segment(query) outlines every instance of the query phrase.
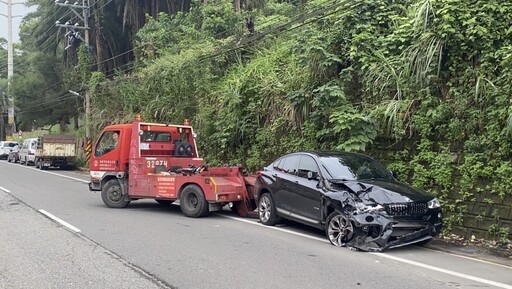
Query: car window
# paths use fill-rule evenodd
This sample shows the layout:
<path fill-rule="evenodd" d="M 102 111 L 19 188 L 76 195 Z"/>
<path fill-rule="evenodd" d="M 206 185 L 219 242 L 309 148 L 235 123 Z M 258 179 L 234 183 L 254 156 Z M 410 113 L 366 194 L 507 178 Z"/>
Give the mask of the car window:
<path fill-rule="evenodd" d="M 300 155 L 292 155 L 294 156 L 289 156 L 285 158 L 284 157 L 280 163 L 279 168 L 284 172 L 295 175 L 297 173 L 298 165 L 300 159 Z"/>
<path fill-rule="evenodd" d="M 32 149 L 36 149 L 37 143 L 37 141 L 33 141 L 30 145 L 31 150 Z"/>
<path fill-rule="evenodd" d="M 304 155 L 302 156 L 301 156 L 297 175 L 300 177 L 304 178 L 308 178 L 308 173 L 311 172 L 319 174 L 318 173 L 318 167 L 315 161 L 311 156 Z"/>
<path fill-rule="evenodd" d="M 272 168 L 278 170 L 280 169 L 279 166 L 281 162 L 282 158 L 281 158 L 277 160 L 272 163 L 271 166 Z"/>
<path fill-rule="evenodd" d="M 359 180 L 366 179 L 381 179 L 392 180 L 393 178 L 389 172 L 385 167 L 375 160 L 367 156 L 355 154 L 345 154 L 341 155 L 325 156 L 320 158 L 321 162 L 327 170 L 332 179 L 344 179 L 351 180 L 355 179 Z"/>

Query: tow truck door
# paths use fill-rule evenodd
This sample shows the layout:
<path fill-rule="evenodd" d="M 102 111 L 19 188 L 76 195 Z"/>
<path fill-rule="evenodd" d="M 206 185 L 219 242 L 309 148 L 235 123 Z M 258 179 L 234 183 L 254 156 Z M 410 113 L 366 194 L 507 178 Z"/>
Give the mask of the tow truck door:
<path fill-rule="evenodd" d="M 91 173 L 96 172 L 102 175 L 105 174 L 112 174 L 114 175 L 123 170 L 120 166 L 121 152 L 121 146 L 118 145 L 118 141 L 114 140 L 114 135 L 120 136 L 122 130 L 116 129 L 111 130 L 105 130 L 100 137 L 97 142 L 91 157 L 90 164 L 90 169 Z"/>

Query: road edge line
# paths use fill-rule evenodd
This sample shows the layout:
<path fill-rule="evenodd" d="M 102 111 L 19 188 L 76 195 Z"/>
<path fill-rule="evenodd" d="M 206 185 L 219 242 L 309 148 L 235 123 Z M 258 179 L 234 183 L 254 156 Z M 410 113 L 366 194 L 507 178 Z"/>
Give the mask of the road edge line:
<path fill-rule="evenodd" d="M 411 265 L 416 266 L 446 274 L 473 281 L 506 289 L 512 289 L 512 286 L 494 281 L 481 278 L 474 276 L 445 269 L 439 268 L 429 265 L 389 255 L 385 253 L 379 252 L 367 252 L 376 256 L 380 256 L 385 258 L 394 260 L 398 262 L 405 263 Z M 291 234 L 307 238 L 324 242 L 329 243 L 329 241 L 316 237 L 296 232 L 291 231 L 284 229 L 278 227 L 266 226 L 262 224 L 247 220 L 241 218 L 217 214 L 219 216 L 251 224 L 270 229 L 272 229 Z M 495 265 L 497 265 L 493 263 L 489 262 Z"/>
<path fill-rule="evenodd" d="M 82 231 L 77 228 L 59 218 L 44 210 L 40 209 L 39 212 L 51 219 L 57 222 L 71 230 L 77 233 L 79 233 Z"/>

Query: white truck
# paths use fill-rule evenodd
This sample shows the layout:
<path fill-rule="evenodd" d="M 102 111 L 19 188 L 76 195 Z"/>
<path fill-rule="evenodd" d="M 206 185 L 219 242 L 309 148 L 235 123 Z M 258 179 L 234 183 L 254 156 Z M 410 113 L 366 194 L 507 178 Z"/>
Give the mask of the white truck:
<path fill-rule="evenodd" d="M 35 154 L 35 159 L 34 163 L 37 168 L 44 170 L 50 167 L 58 167 L 61 169 L 71 169 L 75 167 L 76 149 L 76 137 L 69 135 L 51 135 L 49 134 L 38 137 L 37 148 Z"/>

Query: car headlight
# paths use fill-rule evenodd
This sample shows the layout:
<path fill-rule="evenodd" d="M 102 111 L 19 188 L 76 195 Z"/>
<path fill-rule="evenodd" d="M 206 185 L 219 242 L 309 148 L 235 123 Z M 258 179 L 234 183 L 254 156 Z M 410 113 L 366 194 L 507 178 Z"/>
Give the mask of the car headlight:
<path fill-rule="evenodd" d="M 428 202 L 428 208 L 431 209 L 437 208 L 441 207 L 441 205 L 438 199 L 436 198 L 432 199 L 432 200 Z"/>

